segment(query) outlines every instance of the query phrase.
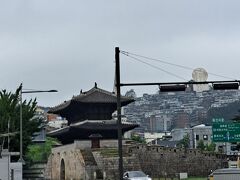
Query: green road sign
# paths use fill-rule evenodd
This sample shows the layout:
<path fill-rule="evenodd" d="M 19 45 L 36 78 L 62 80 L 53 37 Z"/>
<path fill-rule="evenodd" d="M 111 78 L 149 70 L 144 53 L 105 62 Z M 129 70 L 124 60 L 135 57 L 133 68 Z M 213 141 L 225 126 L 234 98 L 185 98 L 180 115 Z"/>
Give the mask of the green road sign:
<path fill-rule="evenodd" d="M 221 123 L 225 122 L 224 118 L 213 118 L 212 121 L 212 123 Z"/>
<path fill-rule="evenodd" d="M 213 141 L 216 142 L 240 142 L 240 123 L 233 123 L 219 122 L 217 123 L 213 123 L 212 128 L 212 133 Z"/>

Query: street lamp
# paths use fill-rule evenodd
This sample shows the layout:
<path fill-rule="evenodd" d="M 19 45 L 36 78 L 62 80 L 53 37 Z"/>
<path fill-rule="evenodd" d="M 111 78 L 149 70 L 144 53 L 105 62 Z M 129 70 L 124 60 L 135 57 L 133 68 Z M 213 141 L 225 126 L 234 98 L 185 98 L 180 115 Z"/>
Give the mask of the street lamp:
<path fill-rule="evenodd" d="M 20 93 L 19 91 L 20 98 L 19 96 L 20 106 L 20 157 L 18 161 L 18 162 L 22 162 L 20 163 L 25 164 L 25 162 L 23 158 L 23 144 L 22 139 L 23 141 L 22 134 L 23 136 L 22 128 L 23 130 L 22 125 L 22 117 L 23 119 L 22 114 L 22 94 L 25 93 L 37 93 L 52 92 L 59 92 L 56 90 L 37 90 L 27 91 L 23 91 L 22 86 L 22 82 L 20 86 Z"/>

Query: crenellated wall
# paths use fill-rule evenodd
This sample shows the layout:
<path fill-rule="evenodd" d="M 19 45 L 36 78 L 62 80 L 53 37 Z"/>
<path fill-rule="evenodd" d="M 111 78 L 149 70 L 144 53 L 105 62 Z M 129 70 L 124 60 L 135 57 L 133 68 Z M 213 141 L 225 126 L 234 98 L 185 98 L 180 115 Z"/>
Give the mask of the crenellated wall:
<path fill-rule="evenodd" d="M 204 152 L 194 149 L 169 148 L 152 145 L 151 146 L 142 144 L 128 145 L 123 145 L 123 159 L 124 171 L 135 170 L 142 170 L 152 177 L 164 177 L 165 175 L 168 177 L 174 177 L 176 173 L 185 172 L 192 176 L 206 176 L 213 170 L 227 166 L 226 165 L 226 156 L 220 154 Z M 72 144 L 58 147 L 52 149 L 52 153 L 49 158 L 46 173 L 46 179 L 59 180 L 61 176 L 61 168 L 64 160 L 65 180 L 89 180 L 100 179 L 111 180 L 118 179 L 119 172 L 118 163 L 118 153 L 116 143 L 110 141 L 108 145 L 107 141 L 102 142 L 103 147 L 95 149 L 89 147 L 90 143 L 84 142 L 81 145 L 81 141 L 76 141 Z"/>
<path fill-rule="evenodd" d="M 149 145 L 126 145 L 124 149 L 129 153 L 136 154 L 140 162 L 141 168 L 142 170 L 153 177 L 162 177 L 166 175 L 169 177 L 174 177 L 178 173 L 182 172 L 186 172 L 192 176 L 207 176 L 213 170 L 220 168 L 227 167 L 227 159 L 226 155 L 214 153 L 206 152 L 202 152 L 196 149 L 192 149 L 172 148 L 162 147 L 155 145 L 147 146 Z"/>

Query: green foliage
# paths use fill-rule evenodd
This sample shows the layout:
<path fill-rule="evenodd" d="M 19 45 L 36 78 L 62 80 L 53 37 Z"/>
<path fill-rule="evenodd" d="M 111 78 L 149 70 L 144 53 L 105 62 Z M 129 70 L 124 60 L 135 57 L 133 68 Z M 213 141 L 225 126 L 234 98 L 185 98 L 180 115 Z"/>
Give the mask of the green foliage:
<path fill-rule="evenodd" d="M 190 139 L 189 134 L 185 134 L 187 135 L 184 135 L 183 139 L 179 141 L 180 142 L 176 145 L 179 147 L 184 148 L 186 149 L 190 147 Z"/>
<path fill-rule="evenodd" d="M 206 147 L 205 148 L 204 141 L 203 140 L 199 140 L 197 145 L 197 149 L 201 149 L 199 150 L 204 151 Z"/>
<path fill-rule="evenodd" d="M 21 85 L 16 91 L 15 93 L 9 92 L 5 90 L 1 90 L 0 93 L 0 134 L 3 133 L 7 133 L 8 131 L 8 120 L 9 122 L 9 132 L 19 132 L 20 122 L 20 105 L 19 100 L 21 88 Z M 34 117 L 37 105 L 36 99 L 28 101 L 24 100 L 22 103 L 22 110 L 23 138 L 23 152 L 24 154 L 27 148 L 27 145 L 31 143 L 32 134 L 35 132 L 39 131 L 39 127 L 41 123 L 41 119 L 37 118 Z M 20 137 L 19 133 L 15 136 L 10 138 L 10 151 L 14 151 L 19 152 L 19 142 Z"/>
<path fill-rule="evenodd" d="M 146 142 L 144 138 L 143 140 L 140 136 L 136 135 L 132 135 L 131 138 L 131 140 L 135 141 L 139 143 L 143 143 L 146 144 Z"/>
<path fill-rule="evenodd" d="M 26 155 L 27 160 L 31 163 L 42 162 L 47 162 L 48 156 L 50 155 L 52 147 L 57 144 L 59 144 L 59 143 L 56 139 L 48 137 L 45 143 L 41 144 L 37 144 L 29 145 L 28 148 Z"/>
<path fill-rule="evenodd" d="M 212 142 L 213 143 L 207 144 L 205 145 L 203 140 L 200 140 L 197 145 L 197 149 L 201 149 L 199 150 L 204 151 L 214 152 L 216 147 L 216 144 Z"/>
<path fill-rule="evenodd" d="M 211 144 L 207 145 L 206 146 L 206 150 L 212 152 L 214 152 L 216 148 L 216 144 L 212 142 Z"/>

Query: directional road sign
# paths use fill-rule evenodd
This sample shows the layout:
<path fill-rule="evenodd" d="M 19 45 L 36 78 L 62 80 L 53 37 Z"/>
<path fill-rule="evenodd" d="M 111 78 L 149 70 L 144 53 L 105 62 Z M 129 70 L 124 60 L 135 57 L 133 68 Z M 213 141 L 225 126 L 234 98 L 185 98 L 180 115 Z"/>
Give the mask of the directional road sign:
<path fill-rule="evenodd" d="M 221 122 L 220 122 L 216 123 L 213 123 L 212 128 L 212 133 L 213 141 L 216 142 L 240 142 L 240 123 Z"/>

